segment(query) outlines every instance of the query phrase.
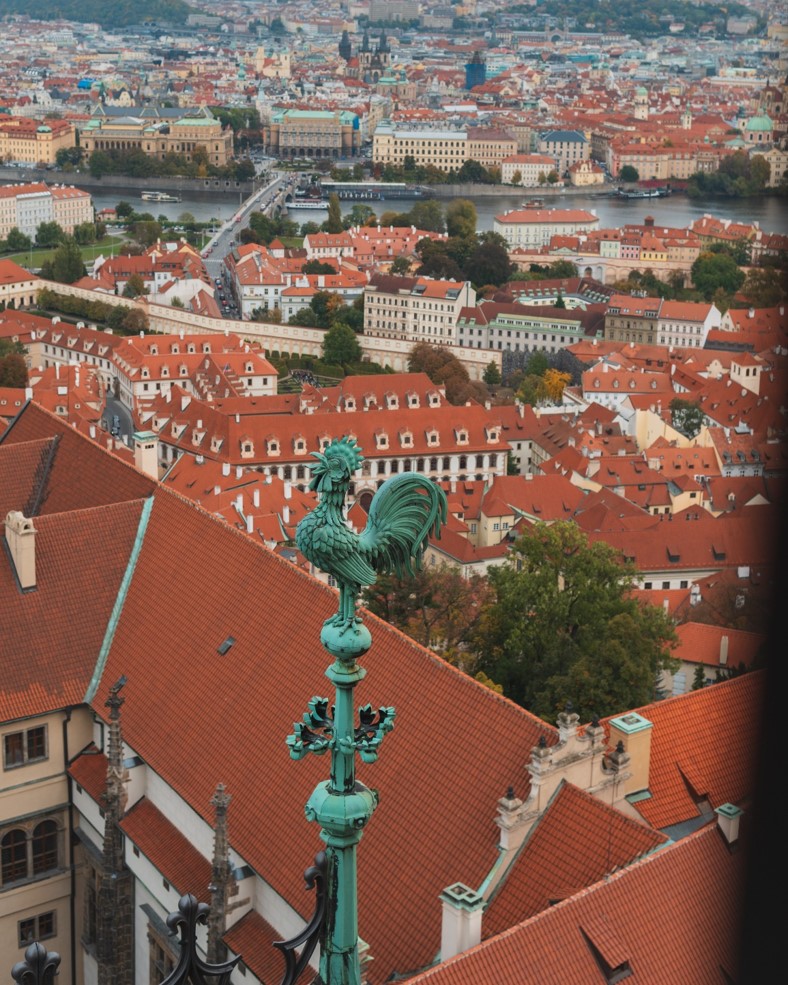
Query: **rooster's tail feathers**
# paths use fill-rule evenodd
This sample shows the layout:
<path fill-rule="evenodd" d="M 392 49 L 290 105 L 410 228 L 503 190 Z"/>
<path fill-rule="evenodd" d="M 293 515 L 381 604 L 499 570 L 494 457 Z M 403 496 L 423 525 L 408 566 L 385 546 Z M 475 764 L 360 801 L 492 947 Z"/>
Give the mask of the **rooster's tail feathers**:
<path fill-rule="evenodd" d="M 360 538 L 363 547 L 373 559 L 378 570 L 395 571 L 399 577 L 405 572 L 412 574 L 419 567 L 422 555 L 430 536 L 440 537 L 440 528 L 447 520 L 447 501 L 444 491 L 436 484 L 415 473 L 405 473 L 388 478 L 376 493 L 370 507 L 368 523 Z"/>

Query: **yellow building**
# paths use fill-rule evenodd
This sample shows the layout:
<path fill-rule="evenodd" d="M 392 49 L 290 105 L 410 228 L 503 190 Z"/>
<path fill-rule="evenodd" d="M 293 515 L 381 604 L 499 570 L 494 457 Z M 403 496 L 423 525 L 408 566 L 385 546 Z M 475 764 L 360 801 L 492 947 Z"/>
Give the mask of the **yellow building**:
<path fill-rule="evenodd" d="M 45 121 L 16 117 L 4 117 L 0 123 L 0 160 L 8 163 L 19 162 L 28 165 L 55 165 L 57 152 L 61 149 L 73 148 L 76 143 L 76 135 L 74 125 L 62 120 L 49 120 Z"/>
<path fill-rule="evenodd" d="M 278 109 L 272 114 L 270 123 L 264 130 L 264 140 L 268 152 L 283 159 L 306 158 L 337 158 L 357 155 L 361 146 L 361 130 L 358 115 L 348 111 Z"/>
<path fill-rule="evenodd" d="M 233 138 L 231 128 L 223 129 L 221 123 L 203 108 L 170 120 L 157 114 L 136 116 L 132 115 L 118 117 L 95 115 L 85 126 L 80 135 L 80 143 L 88 157 L 95 151 L 125 151 L 140 150 L 147 155 L 162 160 L 167 153 L 174 153 L 191 160 L 196 148 L 205 149 L 210 165 L 224 166 L 230 162 L 233 152 Z"/>
<path fill-rule="evenodd" d="M 401 129 L 389 122 L 383 122 L 376 128 L 373 144 L 373 160 L 377 163 L 402 166 L 407 158 L 412 158 L 417 166 L 432 166 L 444 171 L 459 170 L 466 160 L 475 160 L 487 167 L 500 167 L 504 159 L 517 153 L 517 139 L 502 130 L 477 130 Z"/>

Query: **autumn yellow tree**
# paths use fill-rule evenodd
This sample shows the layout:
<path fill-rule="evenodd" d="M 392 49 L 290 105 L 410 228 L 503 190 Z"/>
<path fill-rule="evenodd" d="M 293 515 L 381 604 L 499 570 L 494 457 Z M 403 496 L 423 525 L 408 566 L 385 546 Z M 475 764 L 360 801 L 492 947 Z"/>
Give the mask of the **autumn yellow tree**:
<path fill-rule="evenodd" d="M 550 367 L 544 374 L 543 379 L 545 389 L 550 400 L 554 403 L 559 403 L 562 399 L 563 392 L 566 385 L 570 382 L 571 378 L 570 374 Z"/>

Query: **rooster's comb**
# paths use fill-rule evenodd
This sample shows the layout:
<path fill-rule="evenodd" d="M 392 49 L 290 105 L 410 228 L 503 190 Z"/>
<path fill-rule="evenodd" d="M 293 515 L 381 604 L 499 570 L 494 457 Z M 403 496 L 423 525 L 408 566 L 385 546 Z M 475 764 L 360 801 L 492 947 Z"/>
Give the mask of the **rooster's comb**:
<path fill-rule="evenodd" d="M 343 436 L 341 439 L 333 439 L 324 452 L 326 459 L 339 459 L 346 464 L 349 474 L 351 474 L 359 468 L 363 460 L 363 454 L 354 437 Z"/>

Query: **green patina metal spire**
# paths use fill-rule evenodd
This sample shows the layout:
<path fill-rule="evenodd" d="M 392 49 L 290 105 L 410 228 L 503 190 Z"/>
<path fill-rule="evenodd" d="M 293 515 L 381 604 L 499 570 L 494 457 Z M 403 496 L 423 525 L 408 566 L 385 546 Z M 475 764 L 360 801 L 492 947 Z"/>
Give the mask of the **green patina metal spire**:
<path fill-rule="evenodd" d="M 363 706 L 355 723 L 353 690 L 366 673 L 356 662 L 372 646 L 371 634 L 355 610 L 361 589 L 374 582 L 377 573 L 415 571 L 430 535 L 438 536 L 448 512 L 444 490 L 416 473 L 401 473 L 384 482 L 372 500 L 367 526 L 359 535 L 348 528 L 345 517 L 345 498 L 352 475 L 361 465 L 362 453 L 352 438 L 332 441 L 322 454 L 316 454 L 310 488 L 319 492 L 319 505 L 300 522 L 296 534 L 297 547 L 315 566 L 333 575 L 340 589 L 338 612 L 323 623 L 321 643 L 335 659 L 325 674 L 336 688 L 333 707 L 327 698 L 312 698 L 308 711 L 287 740 L 291 757 L 298 760 L 308 753 L 331 753 L 331 778 L 318 784 L 306 804 L 306 817 L 319 823 L 328 861 L 327 880 L 328 911 L 321 946 L 320 974 L 325 985 L 360 985 L 356 866 L 356 847 L 378 801 L 377 793 L 355 780 L 355 759 L 357 751 L 365 763 L 375 762 L 384 735 L 394 727 L 394 708 Z"/>

